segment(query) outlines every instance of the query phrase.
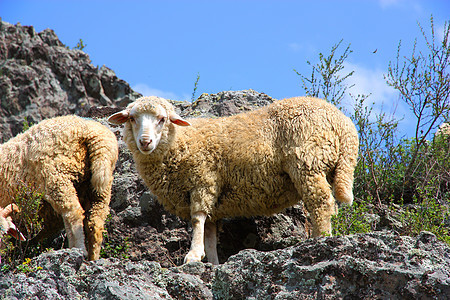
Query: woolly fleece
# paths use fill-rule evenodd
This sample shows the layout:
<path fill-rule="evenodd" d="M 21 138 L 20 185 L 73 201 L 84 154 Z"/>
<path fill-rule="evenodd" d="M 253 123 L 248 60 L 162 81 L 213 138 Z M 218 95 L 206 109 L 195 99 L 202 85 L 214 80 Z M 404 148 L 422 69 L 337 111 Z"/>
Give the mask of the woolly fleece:
<path fill-rule="evenodd" d="M 138 150 L 129 121 L 125 123 L 123 137 L 133 155 L 137 169 L 146 184 L 168 211 L 188 220 L 195 212 L 205 212 L 211 222 L 227 217 L 271 215 L 302 200 L 310 214 L 313 225 L 312 235 L 331 234 L 331 215 L 337 211 L 332 193 L 339 202 L 351 204 L 353 199 L 353 175 L 358 153 L 358 138 L 356 128 L 349 118 L 328 102 L 317 98 L 298 97 L 278 101 L 257 110 L 228 117 L 212 119 L 202 118 L 188 119 L 192 126 L 180 127 L 166 121 L 158 147 L 151 154 L 145 155 Z M 129 111 L 134 107 L 139 114 L 160 114 L 159 109 L 165 109 L 168 115 L 175 110 L 167 100 L 156 97 L 143 97 L 130 104 L 125 110 Z"/>
<path fill-rule="evenodd" d="M 86 252 L 83 229 L 86 231 L 88 247 L 88 259 L 93 260 L 98 259 L 103 236 L 104 222 L 109 211 L 109 204 L 111 195 L 112 175 L 118 155 L 118 146 L 116 137 L 108 128 L 95 121 L 73 116 L 64 116 L 45 120 L 31 127 L 25 132 L 18 135 L 0 146 L 0 206 L 4 207 L 8 204 L 13 202 L 17 192 L 19 184 L 24 184 L 43 194 L 47 203 L 54 209 L 49 212 L 49 206 L 44 202 L 41 212 L 44 219 L 44 225 L 50 233 L 57 225 L 57 220 L 54 216 L 54 212 L 62 217 L 69 241 L 69 246 L 80 248 Z"/>

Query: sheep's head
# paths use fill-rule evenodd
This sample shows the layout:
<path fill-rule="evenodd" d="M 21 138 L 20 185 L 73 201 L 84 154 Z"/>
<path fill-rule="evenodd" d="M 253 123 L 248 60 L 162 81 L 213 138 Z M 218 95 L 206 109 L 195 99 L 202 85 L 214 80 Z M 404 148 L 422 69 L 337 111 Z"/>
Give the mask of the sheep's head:
<path fill-rule="evenodd" d="M 0 206 L 0 244 L 4 234 L 9 234 L 16 238 L 16 239 L 20 239 L 22 241 L 26 240 L 25 239 L 25 238 L 12 222 L 12 220 L 10 216 L 9 215 L 14 211 L 18 212 L 19 210 L 16 204 L 11 204 L 2 209 Z M 0 257 L 0 261 L 1 263 L 1 259 Z"/>
<path fill-rule="evenodd" d="M 11 204 L 2 209 L 0 206 L 0 242 L 2 237 L 5 234 L 9 234 L 16 238 L 17 239 L 23 240 L 24 242 L 25 238 L 12 222 L 12 220 L 10 216 L 9 216 L 13 211 L 18 212 L 19 210 L 16 204 Z"/>
<path fill-rule="evenodd" d="M 145 154 L 149 154 L 155 150 L 161 141 L 161 137 L 166 126 L 170 123 L 181 126 L 188 126 L 191 124 L 176 114 L 176 113 L 172 105 L 166 100 L 162 98 L 151 96 L 153 97 L 143 97 L 128 105 L 127 108 L 110 116 L 107 121 L 117 125 L 125 123 L 125 130 L 130 129 L 134 138 L 134 142 L 141 153 Z"/>

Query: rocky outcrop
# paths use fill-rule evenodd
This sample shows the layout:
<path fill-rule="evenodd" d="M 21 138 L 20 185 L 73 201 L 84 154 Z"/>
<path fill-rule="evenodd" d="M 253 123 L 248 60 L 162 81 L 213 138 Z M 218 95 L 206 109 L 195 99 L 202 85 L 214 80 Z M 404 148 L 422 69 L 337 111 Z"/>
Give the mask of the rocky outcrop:
<path fill-rule="evenodd" d="M 300 204 L 272 217 L 224 220 L 220 224 L 218 249 L 221 266 L 199 263 L 181 265 L 190 243 L 191 226 L 188 222 L 166 212 L 139 178 L 130 154 L 120 137 L 121 127 L 109 127 L 119 138 L 120 156 L 115 170 L 110 215 L 107 221 L 102 254 L 106 258 L 91 262 L 85 261 L 80 251 L 64 249 L 43 253 L 13 270 L 0 269 L 0 298 L 5 299 L 285 299 L 349 299 L 369 298 L 398 299 L 445 299 L 450 293 L 450 248 L 437 240 L 434 235 L 424 232 L 415 238 L 400 236 L 393 231 L 383 231 L 361 235 L 308 239 L 309 222 Z M 76 114 L 94 118 L 105 124 L 105 118 L 139 96 L 127 83 L 116 77 L 113 71 L 105 67 L 98 68 L 91 65 L 88 55 L 78 50 L 70 50 L 62 44 L 51 29 L 36 33 L 32 27 L 16 25 L 0 22 L 0 140 L 4 141 L 21 131 L 25 117 L 31 124 L 55 115 Z M 266 105 L 274 101 L 270 96 L 251 90 L 222 92 L 217 94 L 202 94 L 194 103 L 173 101 L 182 117 L 210 117 L 227 116 Z M 380 228 L 393 228 L 391 219 L 381 216 Z M 64 241 L 60 237 L 47 246 L 60 249 Z"/>
<path fill-rule="evenodd" d="M 242 91 L 226 91 L 215 94 L 203 94 L 191 105 L 179 105 L 182 117 L 213 117 L 230 116 L 239 113 L 252 110 L 264 106 L 273 102 L 273 98 L 263 93 L 259 93 L 253 90 L 246 90 Z"/>
<path fill-rule="evenodd" d="M 430 299 L 446 299 L 450 293 L 450 248 L 435 238 L 431 233 L 423 232 L 415 238 L 400 236 L 387 231 L 368 234 L 312 239 L 288 248 L 267 252 L 244 250 L 231 257 L 223 264 L 215 267 L 210 264 L 195 263 L 178 267 L 164 268 L 157 262 L 145 260 L 139 262 L 123 261 L 111 258 L 90 262 L 84 261 L 80 250 L 61 250 L 43 254 L 32 260 L 27 273 L 8 274 L 0 279 L 0 296 L 10 299 L 162 299 Z"/>
<path fill-rule="evenodd" d="M 44 119 L 60 115 L 75 114 L 82 115 L 89 107 L 99 105 L 114 105 L 123 106 L 140 96 L 138 93 L 134 92 L 126 82 L 117 78 L 113 71 L 104 66 L 100 68 L 92 65 L 88 55 L 79 50 L 71 50 L 61 43 L 55 33 L 49 28 L 37 34 L 32 26 L 15 26 L 0 20 L 0 140 L 4 141 L 19 133 L 22 129 L 25 118 L 31 123 L 36 123 Z"/>

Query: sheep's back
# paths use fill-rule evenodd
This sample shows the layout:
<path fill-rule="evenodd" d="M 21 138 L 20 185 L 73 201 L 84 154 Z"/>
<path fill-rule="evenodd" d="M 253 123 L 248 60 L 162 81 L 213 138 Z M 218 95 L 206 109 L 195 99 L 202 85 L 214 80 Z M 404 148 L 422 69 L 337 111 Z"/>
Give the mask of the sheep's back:
<path fill-rule="evenodd" d="M 171 148 L 162 161 L 149 160 L 136 149 L 133 151 L 139 172 L 148 186 L 167 210 L 185 219 L 190 218 L 191 192 L 198 187 L 209 187 L 212 193 L 218 193 L 214 203 L 204 203 L 207 212 L 213 220 L 225 217 L 263 215 L 273 214 L 301 200 L 287 172 L 287 165 L 294 164 L 301 169 L 312 172 L 330 172 L 334 167 L 338 159 L 340 149 L 339 132 L 348 122 L 343 114 L 333 106 L 320 99 L 306 98 L 295 98 L 278 101 L 266 107 L 253 111 L 229 117 L 209 119 L 205 118 L 190 119 L 191 127 L 176 127 L 175 138 Z"/>
<path fill-rule="evenodd" d="M 0 151 L 0 169 L 1 173 L 0 190 L 2 201 L 11 201 L 6 199 L 13 196 L 15 187 L 22 182 L 40 192 L 45 192 L 49 185 L 59 180 L 78 182 L 85 180 L 88 174 L 87 167 L 89 158 L 86 140 L 91 131 L 90 126 L 97 122 L 85 120 L 75 116 L 66 116 L 45 120 L 31 127 L 25 132 L 16 136 L 1 146 Z"/>
<path fill-rule="evenodd" d="M 349 118 L 347 117 L 333 105 L 321 99 L 308 97 L 297 97 L 278 101 L 271 105 L 269 113 L 277 127 L 276 132 L 277 139 L 276 144 L 282 151 L 286 158 L 286 164 L 292 163 L 293 158 L 298 159 L 304 169 L 313 172 L 328 172 L 333 169 L 342 153 L 346 151 L 344 148 L 347 142 L 358 143 L 358 139 L 355 127 Z"/>

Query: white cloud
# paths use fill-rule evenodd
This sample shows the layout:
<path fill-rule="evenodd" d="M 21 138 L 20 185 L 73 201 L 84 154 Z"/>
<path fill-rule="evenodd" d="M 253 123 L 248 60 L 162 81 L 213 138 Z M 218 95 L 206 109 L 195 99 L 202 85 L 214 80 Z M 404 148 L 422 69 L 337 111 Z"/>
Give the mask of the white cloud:
<path fill-rule="evenodd" d="M 383 9 L 385 9 L 393 7 L 405 9 L 411 9 L 416 13 L 420 14 L 424 12 L 424 9 L 422 5 L 419 1 L 415 0 L 407 0 L 409 1 L 403 0 L 378 0 L 379 6 Z"/>
<path fill-rule="evenodd" d="M 289 50 L 292 52 L 296 53 L 301 52 L 311 53 L 315 53 L 317 50 L 315 46 L 311 44 L 307 43 L 302 43 L 292 42 L 287 45 Z"/>
<path fill-rule="evenodd" d="M 175 93 L 169 91 L 165 91 L 153 88 L 143 83 L 138 83 L 132 87 L 132 89 L 140 93 L 144 96 L 156 96 L 161 97 L 166 99 L 177 100 L 182 101 L 182 100 L 186 101 L 190 99 L 188 95 L 184 94 L 180 96 Z"/>
<path fill-rule="evenodd" d="M 393 117 L 399 121 L 399 131 L 400 137 L 406 134 L 409 137 L 413 136 L 413 130 L 416 125 L 416 119 L 412 114 L 409 107 L 404 102 L 399 99 L 398 91 L 388 85 L 384 77 L 385 72 L 380 69 L 370 69 L 356 64 L 346 63 L 344 70 L 354 70 L 354 74 L 349 78 L 347 83 L 350 85 L 355 85 L 348 91 L 355 96 L 359 94 L 370 95 L 366 101 L 366 105 L 372 105 L 374 103 L 372 114 L 372 121 L 374 121 L 377 114 L 381 113 L 385 113 L 388 118 Z M 348 104 L 349 111 L 353 111 L 353 104 Z"/>
<path fill-rule="evenodd" d="M 359 65 L 349 63 L 345 63 L 345 70 L 353 70 L 354 74 L 348 79 L 349 84 L 354 86 L 350 89 L 350 93 L 354 95 L 363 94 L 371 94 L 370 99 L 377 105 L 393 105 L 393 99 L 396 99 L 396 91 L 386 83 L 386 81 L 384 78 L 384 71 L 377 69 L 369 69 Z"/>
<path fill-rule="evenodd" d="M 378 1 L 380 5 L 382 8 L 386 8 L 392 6 L 393 6 L 403 1 L 404 0 L 380 0 Z"/>
<path fill-rule="evenodd" d="M 288 47 L 291 51 L 296 52 L 300 51 L 302 49 L 302 45 L 301 45 L 298 43 L 297 43 L 293 42 L 295 43 L 290 43 L 289 42 Z"/>

